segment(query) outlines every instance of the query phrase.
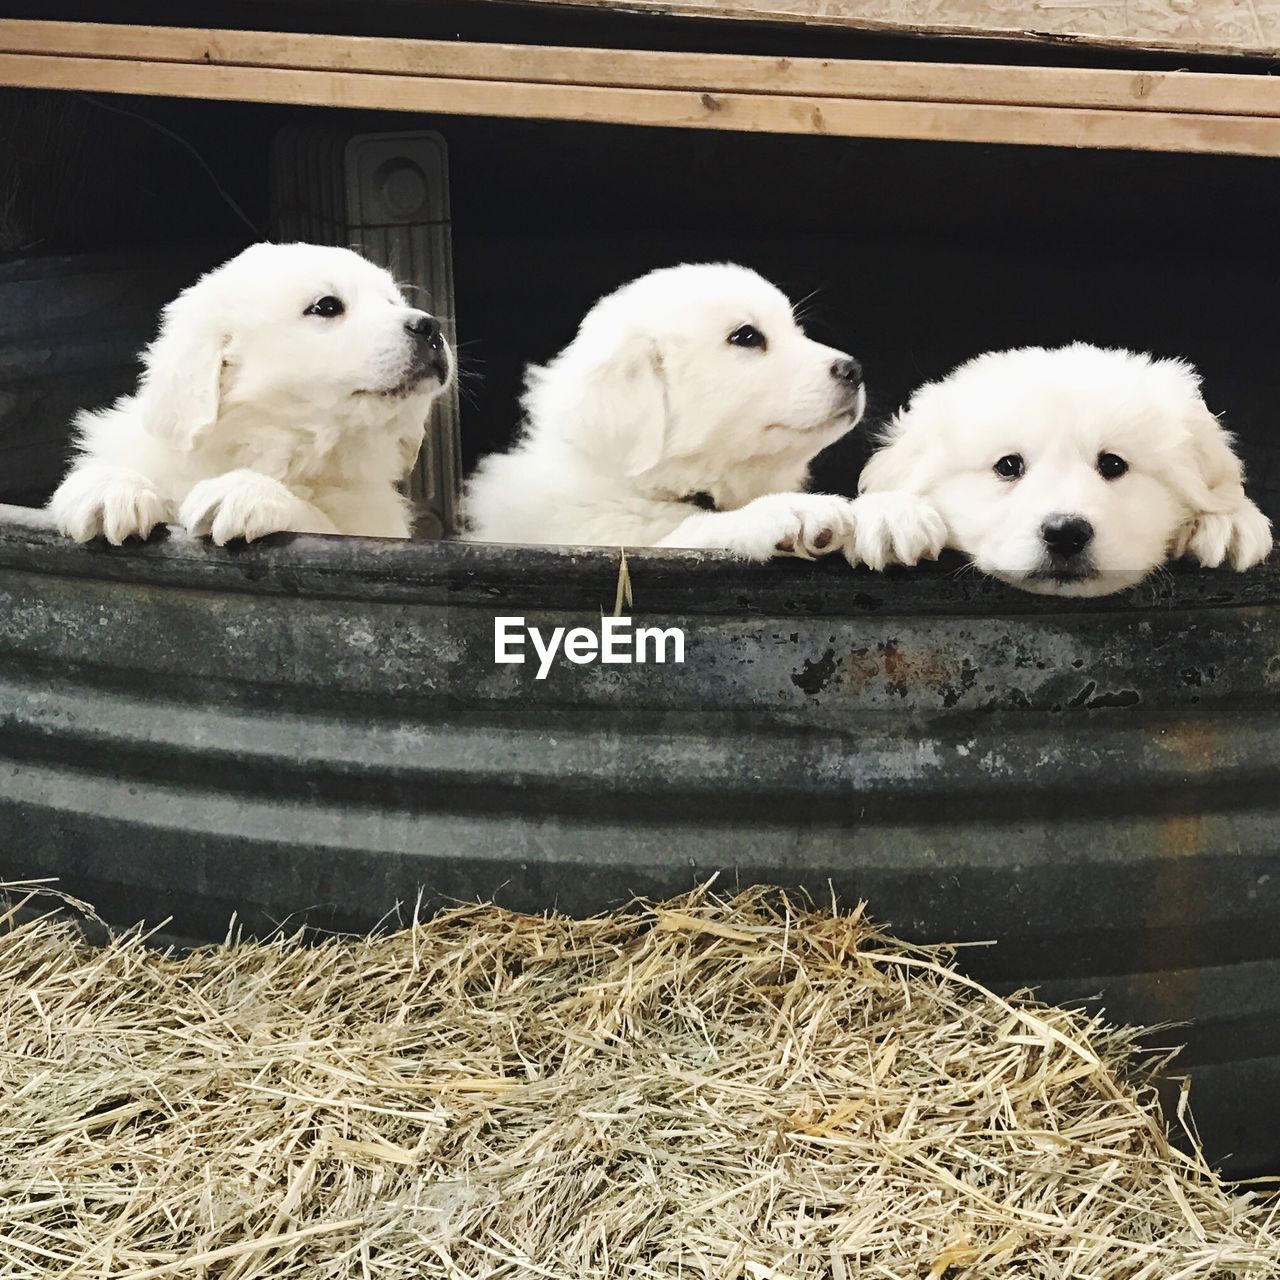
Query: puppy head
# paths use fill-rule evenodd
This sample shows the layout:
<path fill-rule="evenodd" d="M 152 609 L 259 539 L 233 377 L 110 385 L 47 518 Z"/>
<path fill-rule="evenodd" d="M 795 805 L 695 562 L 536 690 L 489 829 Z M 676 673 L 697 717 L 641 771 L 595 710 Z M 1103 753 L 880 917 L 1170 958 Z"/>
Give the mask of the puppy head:
<path fill-rule="evenodd" d="M 658 475 L 667 463 L 688 472 L 690 462 L 715 460 L 717 468 L 778 454 L 805 462 L 857 424 L 866 403 L 860 366 L 846 354 L 806 338 L 785 295 L 753 271 L 736 265 L 681 265 L 652 272 L 599 301 L 584 319 L 575 340 L 547 366 L 529 371 L 524 405 L 531 427 L 547 424 L 579 448 L 632 476 Z"/>
<path fill-rule="evenodd" d="M 199 280 L 164 309 L 159 336 L 145 354 L 138 403 L 148 429 L 191 449 L 212 427 L 226 407 L 250 403 L 267 412 L 338 415 L 353 411 L 357 420 L 380 418 L 412 398 L 428 402 L 449 382 L 453 360 L 436 319 L 407 305 L 390 274 L 347 249 L 303 244 L 256 244 Z"/>
<path fill-rule="evenodd" d="M 888 429 L 884 446 L 864 468 L 861 490 L 904 489 L 929 498 L 948 523 L 954 546 L 968 554 L 979 569 L 1028 591 L 1068 596 L 1097 596 L 1124 589 L 1143 579 L 1185 541 L 1185 530 L 1204 514 L 1231 511 L 1244 503 L 1241 468 L 1225 433 L 1203 403 L 1195 370 L 1183 362 L 1077 344 L 1059 349 L 1028 348 L 979 356 L 937 383 L 923 386 Z"/>

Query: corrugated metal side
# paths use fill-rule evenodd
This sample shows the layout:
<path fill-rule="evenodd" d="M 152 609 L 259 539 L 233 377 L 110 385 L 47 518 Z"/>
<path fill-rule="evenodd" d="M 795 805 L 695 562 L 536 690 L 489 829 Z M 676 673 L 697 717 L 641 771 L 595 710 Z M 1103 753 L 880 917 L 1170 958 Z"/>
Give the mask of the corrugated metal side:
<path fill-rule="evenodd" d="M 1077 605 L 1038 599 L 946 570 L 878 577 L 834 565 L 737 566 L 693 553 L 630 557 L 638 617 L 688 631 L 684 666 L 555 666 L 548 677 L 493 661 L 494 615 L 523 615 L 538 626 L 594 625 L 615 594 L 616 554 L 302 537 L 222 552 L 176 534 L 150 546 L 117 550 L 60 544 L 37 515 L 0 517 L 0 877 L 56 876 L 116 920 L 171 916 L 180 935 L 220 937 L 232 912 L 254 930 L 300 914 L 325 927 L 367 928 L 424 889 L 429 899 L 489 897 L 520 908 L 592 911 L 636 893 L 673 893 L 718 870 L 726 883 L 773 881 L 870 903 L 875 915 L 909 938 L 997 942 L 965 954 L 970 971 L 1006 986 L 1040 984 L 1055 1000 L 1099 995 L 1112 1017 L 1145 1023 L 1183 1021 L 1198 1113 L 1211 1151 L 1240 1170 L 1280 1165 L 1280 565 L 1243 576 L 1193 570 L 1121 599 Z"/>

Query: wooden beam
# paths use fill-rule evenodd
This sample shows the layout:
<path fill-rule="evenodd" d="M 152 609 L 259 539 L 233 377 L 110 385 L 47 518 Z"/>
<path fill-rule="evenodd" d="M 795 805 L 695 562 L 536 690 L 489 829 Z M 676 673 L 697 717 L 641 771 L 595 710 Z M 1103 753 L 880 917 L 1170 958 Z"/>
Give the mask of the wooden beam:
<path fill-rule="evenodd" d="M 424 40 L 0 19 L 0 52 L 169 62 L 557 84 L 775 94 L 797 97 L 849 97 L 906 101 L 1181 112 L 1203 114 L 1280 116 L 1280 78 L 1256 75 L 824 59 L 493 44 Z"/>
<path fill-rule="evenodd" d="M 780 133 L 1280 156 L 1280 102 L 1275 81 L 1231 76 L 1152 76 L 1145 73 L 846 62 L 491 45 L 56 23 L 0 21 L 0 84 L 40 88 L 470 115 Z M 1022 73 L 1024 103 L 1007 87 L 989 101 L 1009 70 Z M 1177 109 L 1156 109 L 1153 99 L 1175 103 Z M 1212 100 L 1216 111 L 1191 110 Z M 1107 107 L 1071 105 L 1075 103 L 1105 101 Z"/>
<path fill-rule="evenodd" d="M 1145 52 L 1156 50 L 1174 53 L 1274 57 L 1280 50 L 1280 14 L 1269 0 L 1183 0 L 1136 3 L 1046 2 L 1042 0 L 914 0 L 514 0 L 527 9 L 558 10 L 566 6 L 598 12 L 624 12 L 740 23 L 765 22 L 803 28 L 823 28 L 891 35 L 925 35 L 946 39 L 983 38 L 1043 45 L 1055 44 Z M 283 0 L 302 9 L 310 0 Z"/>

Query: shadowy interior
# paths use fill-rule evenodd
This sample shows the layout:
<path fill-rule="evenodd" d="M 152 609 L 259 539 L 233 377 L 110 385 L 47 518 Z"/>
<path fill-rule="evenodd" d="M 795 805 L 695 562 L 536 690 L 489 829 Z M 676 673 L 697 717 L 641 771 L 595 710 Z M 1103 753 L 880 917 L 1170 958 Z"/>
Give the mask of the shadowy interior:
<path fill-rule="evenodd" d="M 131 385 L 136 367 L 129 356 L 151 336 L 157 306 L 196 275 L 256 237 L 230 203 L 267 235 L 270 139 L 285 123 L 322 120 L 361 131 L 438 129 L 449 145 L 456 300 L 464 372 L 463 465 L 512 437 L 523 366 L 555 354 L 597 296 L 649 268 L 686 260 L 735 260 L 756 267 L 800 300 L 813 336 L 859 355 L 867 369 L 873 408 L 867 424 L 818 460 L 816 486 L 851 493 L 877 417 L 891 413 L 915 386 L 985 348 L 1082 339 L 1189 357 L 1204 374 L 1208 402 L 1238 435 L 1254 494 L 1273 519 L 1280 518 L 1280 451 L 1273 423 L 1279 399 L 1275 310 L 1280 167 L 1265 159 L 792 137 L 439 117 L 0 90 L 0 333 L 10 355 L 0 367 L 0 501 L 38 504 L 55 484 L 65 453 L 67 419 L 77 404 L 103 404 Z"/>

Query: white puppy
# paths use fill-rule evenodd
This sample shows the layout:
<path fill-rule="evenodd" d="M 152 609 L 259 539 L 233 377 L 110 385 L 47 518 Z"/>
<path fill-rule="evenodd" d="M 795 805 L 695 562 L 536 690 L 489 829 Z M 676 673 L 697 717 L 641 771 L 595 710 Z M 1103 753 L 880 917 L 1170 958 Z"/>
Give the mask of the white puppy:
<path fill-rule="evenodd" d="M 1029 348 L 982 355 L 917 391 L 892 424 L 861 477 L 862 492 L 907 491 L 932 503 L 946 522 L 949 545 L 968 554 L 977 568 L 1031 592 L 1069 596 L 1099 596 L 1135 585 L 1170 557 L 1189 552 L 1207 566 L 1229 562 L 1241 571 L 1265 559 L 1272 545 L 1270 523 L 1244 493 L 1242 468 L 1228 436 L 1202 400 L 1196 371 L 1180 361 L 1076 344 L 1058 349 Z"/>
<path fill-rule="evenodd" d="M 165 308 L 158 338 L 143 355 L 144 371 L 137 392 L 104 411 L 82 413 L 75 422 L 77 459 L 48 506 L 63 533 L 81 542 L 103 534 L 113 544 L 148 535 L 156 524 L 176 520 L 196 535 L 210 534 L 217 544 L 283 530 L 407 537 L 411 528 L 408 504 L 397 488 L 418 455 L 429 406 L 451 377 L 451 356 L 436 319 L 407 305 L 390 275 L 349 250 L 302 244 L 257 244 L 205 276 Z"/>
<path fill-rule="evenodd" d="M 506 542 L 716 548 L 761 561 L 781 551 L 808 558 L 836 550 L 854 537 L 854 504 L 842 497 L 802 493 L 813 457 L 857 425 L 865 405 L 861 368 L 850 356 L 805 337 L 784 294 L 757 274 L 738 265 L 682 265 L 649 273 L 599 301 L 584 319 L 575 339 L 548 366 L 529 369 L 523 404 L 526 418 L 522 437 L 510 452 L 483 460 L 469 484 L 464 506 L 471 539 Z M 927 535 L 906 548 L 914 556 L 929 551 Z"/>

